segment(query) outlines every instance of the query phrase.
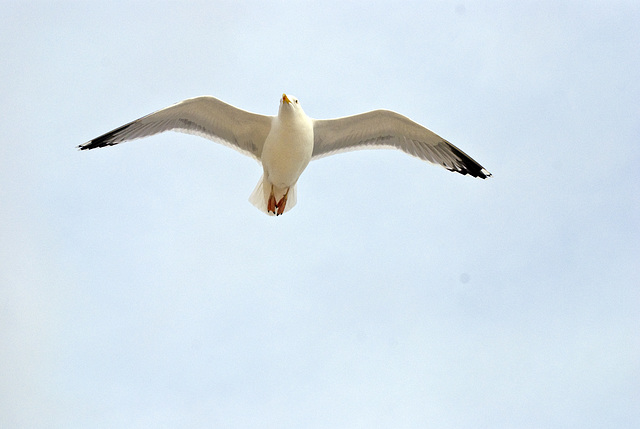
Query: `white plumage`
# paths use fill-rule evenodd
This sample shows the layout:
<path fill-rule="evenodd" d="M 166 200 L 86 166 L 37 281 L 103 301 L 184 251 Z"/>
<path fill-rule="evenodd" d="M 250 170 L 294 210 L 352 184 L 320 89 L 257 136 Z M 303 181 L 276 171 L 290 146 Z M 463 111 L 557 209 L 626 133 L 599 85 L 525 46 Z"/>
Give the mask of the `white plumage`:
<path fill-rule="evenodd" d="M 378 110 L 352 116 L 327 120 L 315 120 L 308 117 L 295 97 L 283 94 L 277 116 L 268 116 L 251 113 L 235 107 L 209 96 L 188 99 L 133 121 L 79 146 L 82 150 L 108 146 L 170 130 L 199 135 L 226 145 L 254 158 L 263 165 L 263 176 L 248 200 L 260 210 L 271 215 L 279 215 L 291 209 L 296 203 L 296 182 L 311 160 L 336 153 L 352 150 L 370 148 L 395 148 L 424 160 L 440 165 L 452 171 L 485 179 L 491 175 L 487 170 L 455 146 L 426 128 L 397 113 L 386 110 Z"/>

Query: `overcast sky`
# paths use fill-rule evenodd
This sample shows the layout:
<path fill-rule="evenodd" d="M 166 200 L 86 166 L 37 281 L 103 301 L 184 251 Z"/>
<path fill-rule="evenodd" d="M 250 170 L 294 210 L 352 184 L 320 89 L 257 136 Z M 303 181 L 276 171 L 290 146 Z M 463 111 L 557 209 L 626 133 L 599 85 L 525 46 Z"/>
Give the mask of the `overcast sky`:
<path fill-rule="evenodd" d="M 640 8 L 637 2 L 268 2 L 0 2 L 0 238 L 0 428 L 638 428 L 640 422 Z M 282 217 L 267 217 L 246 201 L 262 172 L 257 162 L 218 144 L 194 136 L 170 133 L 90 152 L 76 151 L 76 146 L 129 121 L 191 96 L 210 95 L 252 112 L 275 115 L 282 92 L 297 95 L 309 117 L 332 118 L 382 108 L 398 111 L 450 140 L 494 174 L 488 181 L 458 175 L 395 151 L 359 151 L 312 161 L 298 183 L 298 205 Z"/>

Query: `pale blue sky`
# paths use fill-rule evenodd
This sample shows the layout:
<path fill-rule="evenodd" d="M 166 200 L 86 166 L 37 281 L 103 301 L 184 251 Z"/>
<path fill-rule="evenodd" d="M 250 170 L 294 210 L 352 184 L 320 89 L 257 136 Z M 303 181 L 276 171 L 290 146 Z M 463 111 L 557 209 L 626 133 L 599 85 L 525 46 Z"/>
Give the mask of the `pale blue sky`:
<path fill-rule="evenodd" d="M 0 3 L 0 95 L 0 406 L 0 428 L 407 428 L 426 427 L 449 428 L 637 428 L 640 424 L 640 80 L 640 8 L 636 2 L 215 2 L 8 2 Z M 456 144 L 495 175 L 484 181 L 457 175 L 394 151 L 359 151 L 312 162 L 298 183 L 298 205 L 284 216 L 270 219 L 246 202 L 262 171 L 256 162 L 214 142 L 174 132 L 101 150 L 78 152 L 75 146 L 127 122 L 190 96 L 212 95 L 244 109 L 274 115 L 282 92 L 296 94 L 310 117 L 331 118 L 385 107 L 403 113 Z"/>

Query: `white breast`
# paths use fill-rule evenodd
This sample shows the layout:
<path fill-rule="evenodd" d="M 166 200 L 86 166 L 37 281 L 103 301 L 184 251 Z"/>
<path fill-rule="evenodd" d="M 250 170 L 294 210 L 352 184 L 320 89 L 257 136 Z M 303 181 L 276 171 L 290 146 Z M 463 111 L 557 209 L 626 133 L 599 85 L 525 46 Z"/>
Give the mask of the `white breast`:
<path fill-rule="evenodd" d="M 262 162 L 266 179 L 278 188 L 287 188 L 293 186 L 310 161 L 313 150 L 313 125 L 312 120 L 302 113 L 302 115 L 279 115 L 273 119 L 271 129 L 265 141 L 262 154 Z"/>

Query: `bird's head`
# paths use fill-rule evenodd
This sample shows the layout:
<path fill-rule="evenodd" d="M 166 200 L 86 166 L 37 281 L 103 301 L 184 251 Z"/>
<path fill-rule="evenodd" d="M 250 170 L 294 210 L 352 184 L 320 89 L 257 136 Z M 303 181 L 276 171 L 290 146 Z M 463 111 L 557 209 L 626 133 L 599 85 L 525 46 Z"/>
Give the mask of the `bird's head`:
<path fill-rule="evenodd" d="M 286 94 L 283 94 L 280 100 L 279 115 L 294 113 L 294 114 L 299 113 L 304 113 L 298 99 L 294 96 Z"/>

